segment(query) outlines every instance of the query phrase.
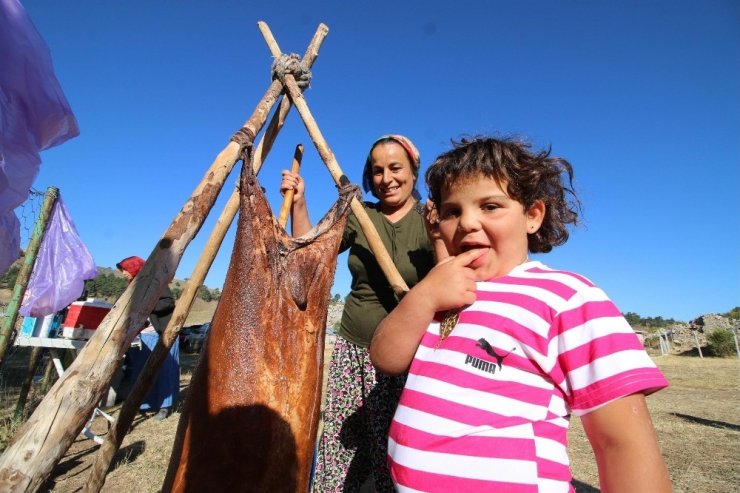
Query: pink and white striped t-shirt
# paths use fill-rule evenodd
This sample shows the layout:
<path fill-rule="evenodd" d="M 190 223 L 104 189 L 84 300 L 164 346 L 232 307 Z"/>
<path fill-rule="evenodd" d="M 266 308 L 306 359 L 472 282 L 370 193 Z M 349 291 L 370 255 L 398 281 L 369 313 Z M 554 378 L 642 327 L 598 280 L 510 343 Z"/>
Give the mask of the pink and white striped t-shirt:
<path fill-rule="evenodd" d="M 389 432 L 389 464 L 398 492 L 474 492 L 478 491 L 515 492 L 573 492 L 565 439 L 570 415 L 583 415 L 618 398 L 637 392 L 650 393 L 669 384 L 646 353 L 633 330 L 604 292 L 585 278 L 573 273 L 553 270 L 539 262 L 528 262 L 514 269 L 509 275 L 477 284 L 476 302 L 461 312 L 458 324 L 446 340 L 439 341 L 439 321 L 434 321 L 424 335 L 410 368 L 408 379 Z"/>

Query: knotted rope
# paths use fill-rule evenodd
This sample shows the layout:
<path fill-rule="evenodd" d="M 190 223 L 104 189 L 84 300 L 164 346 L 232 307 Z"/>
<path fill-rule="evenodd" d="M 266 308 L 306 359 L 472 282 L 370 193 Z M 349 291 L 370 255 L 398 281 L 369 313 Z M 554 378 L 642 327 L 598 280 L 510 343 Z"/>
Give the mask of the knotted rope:
<path fill-rule="evenodd" d="M 229 140 L 235 142 L 240 145 L 241 150 L 246 147 L 253 145 L 254 135 L 252 130 L 246 126 L 244 126 L 235 132 Z M 241 158 L 241 151 L 240 156 Z"/>
<path fill-rule="evenodd" d="M 309 86 L 311 77 L 311 71 L 302 64 L 300 56 L 294 53 L 289 54 L 282 54 L 274 59 L 272 66 L 272 80 L 278 79 L 281 83 L 285 84 L 285 75 L 292 74 L 299 88 L 304 89 Z"/>

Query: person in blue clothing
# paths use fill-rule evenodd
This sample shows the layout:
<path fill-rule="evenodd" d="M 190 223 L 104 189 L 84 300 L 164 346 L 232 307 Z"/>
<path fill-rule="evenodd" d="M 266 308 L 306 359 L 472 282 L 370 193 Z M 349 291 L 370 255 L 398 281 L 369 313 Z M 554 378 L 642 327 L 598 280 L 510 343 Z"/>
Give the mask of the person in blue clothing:
<path fill-rule="evenodd" d="M 135 382 L 147 359 L 167 326 L 175 307 L 175 300 L 169 288 L 165 287 L 148 319 L 148 323 L 142 330 L 140 335 L 142 344 L 141 348 L 133 348 L 126 352 L 126 374 L 125 378 L 131 385 Z M 168 356 L 160 370 L 156 381 L 140 407 L 141 412 L 156 410 L 154 420 L 162 420 L 168 417 L 179 395 L 180 370 L 179 365 L 179 341 L 175 339 Z M 144 265 L 144 258 L 133 256 L 124 259 L 115 266 L 126 277 L 129 283 L 134 279 Z"/>

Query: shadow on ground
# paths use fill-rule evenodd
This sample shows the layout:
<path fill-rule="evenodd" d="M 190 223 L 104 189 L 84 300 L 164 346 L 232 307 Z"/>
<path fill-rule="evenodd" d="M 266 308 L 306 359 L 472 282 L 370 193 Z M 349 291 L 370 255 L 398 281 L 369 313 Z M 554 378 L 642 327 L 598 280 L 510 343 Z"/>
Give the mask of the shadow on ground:
<path fill-rule="evenodd" d="M 680 413 L 668 413 L 679 418 L 695 423 L 706 426 L 723 429 L 728 429 L 736 431 L 740 431 L 740 425 L 733 424 L 722 421 L 712 420 L 684 414 Z"/>

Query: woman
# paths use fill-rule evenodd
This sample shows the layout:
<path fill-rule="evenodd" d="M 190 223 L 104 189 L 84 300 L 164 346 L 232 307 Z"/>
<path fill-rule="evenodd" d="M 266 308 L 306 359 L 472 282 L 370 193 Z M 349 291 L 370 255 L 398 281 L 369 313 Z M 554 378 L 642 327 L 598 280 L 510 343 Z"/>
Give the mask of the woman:
<path fill-rule="evenodd" d="M 369 357 L 368 348 L 377 325 L 398 303 L 393 291 L 372 253 L 356 217 L 349 215 L 339 252 L 349 249 L 348 265 L 352 276 L 351 291 L 347 298 L 330 364 L 323 433 L 319 441 L 314 487 L 316 492 L 394 491 L 386 462 L 388 428 L 402 389 L 405 377 L 391 377 L 375 372 Z M 363 173 L 363 188 L 378 199 L 377 203 L 365 202 L 364 207 L 403 279 L 411 288 L 434 266 L 433 246 L 427 235 L 416 185 L 420 162 L 418 151 L 410 140 L 400 135 L 386 135 L 375 141 L 366 160 Z M 291 212 L 293 236 L 300 236 L 312 229 L 304 195 L 304 181 L 299 175 L 283 170 L 281 193 L 294 189 Z"/>
<path fill-rule="evenodd" d="M 147 359 L 159 339 L 159 337 L 166 328 L 175 307 L 174 297 L 168 287 L 165 287 L 149 317 L 149 323 L 141 332 L 142 348 L 131 348 L 126 354 L 126 360 L 127 374 L 124 378 L 131 383 L 135 382 Z M 171 409 L 179 394 L 179 343 L 177 338 L 170 349 L 170 354 L 160 370 L 158 377 L 149 393 L 140 407 L 140 411 L 158 410 L 154 416 L 155 420 L 163 420 L 171 414 Z M 124 259 L 115 266 L 125 276 L 130 284 L 144 265 L 144 259 L 137 256 L 132 256 Z"/>

